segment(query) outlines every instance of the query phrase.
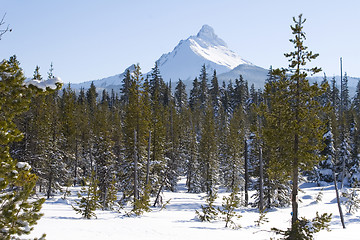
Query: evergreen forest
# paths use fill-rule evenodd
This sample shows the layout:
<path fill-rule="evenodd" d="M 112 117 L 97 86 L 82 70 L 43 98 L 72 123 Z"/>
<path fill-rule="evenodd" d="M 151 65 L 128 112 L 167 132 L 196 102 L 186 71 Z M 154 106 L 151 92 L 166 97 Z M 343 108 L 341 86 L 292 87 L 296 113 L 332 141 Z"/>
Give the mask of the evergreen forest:
<path fill-rule="evenodd" d="M 294 37 L 291 41 L 297 46 L 293 52 L 285 54 L 291 64 L 285 69 L 269 69 L 264 89 L 257 89 L 241 76 L 233 81 L 218 83 L 216 71 L 210 73 L 204 64 L 199 71 L 199 76 L 193 80 L 192 86 L 185 86 L 182 80 L 168 82 L 163 79 L 156 62 L 150 74 L 144 76 L 138 63 L 133 72 L 128 71 L 122 82 L 122 88 L 108 92 L 99 90 L 92 84 L 90 88 L 75 91 L 70 84 L 43 92 L 20 84 L 25 80 L 15 56 L 0 63 L 1 153 L 0 189 L 2 193 L 7 189 L 21 189 L 27 192 L 27 196 L 17 196 L 25 201 L 29 195 L 40 193 L 49 198 L 70 186 L 83 186 L 78 205 L 72 207 L 86 218 L 92 218 L 94 209 L 113 210 L 130 203 L 133 207 L 133 214 L 140 215 L 145 211 L 150 211 L 150 206 L 164 206 L 162 191 L 177 191 L 177 183 L 180 177 L 186 177 L 186 185 L 188 193 L 206 193 L 211 197 L 215 196 L 220 187 L 230 192 L 241 192 L 242 204 L 263 210 L 275 207 L 293 206 L 292 229 L 298 222 L 296 199 L 299 181 L 322 182 L 334 183 L 334 178 L 343 186 L 356 186 L 360 180 L 360 81 L 354 96 L 349 94 L 346 72 L 341 83 L 324 75 L 323 82 L 310 83 L 307 76 L 320 71 L 319 67 L 302 71 L 301 67 L 318 56 L 303 47 L 302 23 L 301 16 L 292 29 Z M 30 225 L 41 217 L 38 213 L 41 202 L 31 202 L 32 215 L 27 217 Z M 23 104 L 18 108 L 19 99 L 6 81 L 26 97 Z M 40 67 L 35 68 L 33 79 L 41 81 L 44 77 L 40 73 Z M 13 179 L 8 176 L 9 172 L 21 169 L 24 173 Z M 12 233 L 27 232 L 25 226 L 20 224 Z M 52 65 L 45 79 L 54 78 Z M 4 203 L 15 196 L 10 194 L 8 200 L 2 195 L 0 200 Z M 9 226 L 2 220 L 0 227 Z M 4 186 L 5 174 L 9 179 Z M 255 195 L 250 195 L 249 191 L 255 191 Z M 12 212 L 3 208 L 4 212 Z"/>

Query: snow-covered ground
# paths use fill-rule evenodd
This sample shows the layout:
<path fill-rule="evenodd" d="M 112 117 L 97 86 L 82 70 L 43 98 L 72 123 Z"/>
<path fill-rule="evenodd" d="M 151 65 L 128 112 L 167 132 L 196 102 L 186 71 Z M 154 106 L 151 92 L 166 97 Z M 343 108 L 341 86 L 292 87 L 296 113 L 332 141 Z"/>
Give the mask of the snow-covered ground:
<path fill-rule="evenodd" d="M 48 240 L 64 239 L 68 240 L 77 239 L 84 239 L 88 240 L 97 239 L 109 240 L 114 239 L 145 239 L 149 240 L 204 239 L 208 240 L 231 239 L 269 239 L 277 236 L 269 231 L 273 227 L 284 229 L 290 227 L 291 207 L 272 209 L 266 214 L 269 222 L 257 227 L 254 222 L 259 215 L 255 208 L 240 208 L 239 211 L 242 216 L 237 222 L 242 228 L 235 230 L 224 227 L 225 223 L 221 221 L 211 222 L 201 222 L 196 219 L 195 210 L 200 209 L 201 204 L 205 203 L 204 194 L 186 193 L 185 180 L 181 179 L 177 193 L 164 192 L 164 202 L 171 199 L 165 209 L 153 208 L 152 212 L 146 213 L 140 217 L 128 217 L 124 216 L 125 211 L 118 212 L 114 211 L 96 211 L 98 219 L 85 220 L 73 210 L 71 206 L 76 198 L 76 193 L 80 188 L 71 188 L 72 196 L 66 200 L 62 200 L 60 195 L 46 201 L 43 206 L 42 212 L 45 214 L 30 236 L 37 237 L 46 232 Z M 299 199 L 301 199 L 299 214 L 309 219 L 315 217 L 316 210 L 320 213 L 332 213 L 331 232 L 323 231 L 316 235 L 316 239 L 323 240 L 338 239 L 351 240 L 360 239 L 359 233 L 360 223 L 360 212 L 352 215 L 345 214 L 346 229 L 342 229 L 337 207 L 334 189 L 333 185 L 319 187 L 314 184 L 304 183 L 301 188 Z M 315 199 L 321 188 L 323 193 L 322 201 L 316 203 Z M 217 203 L 220 207 L 222 197 L 228 193 L 220 191 Z M 347 212 L 344 205 L 343 212 Z"/>

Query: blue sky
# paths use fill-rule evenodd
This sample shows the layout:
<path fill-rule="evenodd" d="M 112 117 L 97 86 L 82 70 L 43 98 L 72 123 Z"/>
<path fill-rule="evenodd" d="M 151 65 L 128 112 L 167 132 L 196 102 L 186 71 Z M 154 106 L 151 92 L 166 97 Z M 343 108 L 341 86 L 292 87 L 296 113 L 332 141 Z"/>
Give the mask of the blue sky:
<path fill-rule="evenodd" d="M 308 37 L 306 44 L 310 50 L 321 54 L 314 64 L 323 68 L 328 76 L 339 75 L 339 58 L 343 57 L 343 69 L 351 76 L 360 77 L 360 33 L 359 29 L 360 19 L 360 1 L 354 0 L 333 1 L 313 0 L 294 1 L 226 0 L 217 1 L 205 0 L 184 0 L 180 1 L 162 0 L 124 0 L 120 1 L 110 0 L 95 1 L 91 0 L 0 0 L 0 15 L 7 14 L 5 20 L 14 31 L 3 36 L 0 42 L 0 59 L 8 59 L 11 55 L 16 54 L 27 77 L 32 76 L 35 66 L 39 64 L 42 75 L 46 75 L 52 61 L 54 65 L 54 74 L 61 77 L 64 82 L 80 82 L 102 78 L 120 73 L 133 63 L 140 63 L 143 72 L 148 72 L 162 54 L 173 50 L 180 40 L 196 34 L 204 23 L 213 27 L 216 34 L 226 42 L 230 48 L 242 57 L 261 67 L 285 67 L 289 64 L 283 54 L 292 50 L 292 45 L 288 40 L 291 36 L 290 26 L 292 22 L 292 17 L 302 13 L 307 20 L 304 29 Z"/>

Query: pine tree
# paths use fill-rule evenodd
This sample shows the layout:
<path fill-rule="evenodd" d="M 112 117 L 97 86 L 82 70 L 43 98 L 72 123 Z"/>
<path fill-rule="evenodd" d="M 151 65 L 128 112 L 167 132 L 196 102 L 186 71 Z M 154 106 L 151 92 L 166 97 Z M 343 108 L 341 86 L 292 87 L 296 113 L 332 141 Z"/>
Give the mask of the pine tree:
<path fill-rule="evenodd" d="M 243 113 L 242 108 L 237 108 L 234 113 L 232 118 L 230 121 L 228 129 L 228 133 L 226 137 L 226 150 L 222 152 L 227 155 L 222 162 L 222 171 L 224 182 L 224 184 L 228 190 L 234 189 L 235 187 L 239 187 L 242 182 L 243 175 L 244 171 L 243 167 L 244 159 L 244 152 L 243 154 L 245 133 L 244 124 L 244 117 Z"/>
<path fill-rule="evenodd" d="M 334 140 L 331 127 L 330 126 L 328 132 L 324 134 L 324 137 L 323 135 L 325 145 L 326 145 L 324 149 L 320 154 L 324 156 L 325 160 L 321 161 L 319 164 L 319 168 L 318 173 L 319 177 L 319 181 L 332 182 L 334 181 L 333 176 L 333 166 L 335 159 L 335 155 Z"/>
<path fill-rule="evenodd" d="M 199 82 L 200 87 L 199 88 L 200 92 L 199 95 L 200 107 L 204 112 L 204 110 L 209 99 L 209 94 L 208 79 L 208 75 L 206 71 L 206 67 L 205 64 L 204 64 L 201 69 L 200 75 L 199 78 L 200 84 Z"/>
<path fill-rule="evenodd" d="M 356 90 L 353 102 L 352 101 L 353 107 L 356 113 L 360 113 L 360 80 L 359 80 L 356 87 Z"/>
<path fill-rule="evenodd" d="M 34 79 L 38 80 L 42 80 L 42 77 L 40 73 L 40 67 L 37 65 L 34 71 L 33 78 Z"/>
<path fill-rule="evenodd" d="M 110 192 L 109 189 L 114 187 L 113 184 L 114 167 L 115 161 L 115 156 L 113 152 L 113 143 L 111 140 L 110 128 L 111 122 L 110 123 L 111 117 L 107 95 L 106 92 L 103 96 L 103 100 L 98 104 L 95 115 L 93 116 L 95 121 L 94 135 L 93 150 L 92 152 L 95 165 L 95 171 L 98 182 L 100 197 L 99 201 L 100 201 L 103 209 L 109 209 L 112 207 L 108 200 L 115 196 L 110 196 Z"/>
<path fill-rule="evenodd" d="M 74 174 L 76 183 L 83 181 L 82 178 L 91 176 L 91 170 L 90 162 L 88 157 L 90 137 L 90 133 L 89 128 L 90 122 L 89 118 L 90 116 L 84 89 L 82 87 L 78 96 L 76 103 L 75 115 L 76 117 L 76 131 L 75 152 L 75 163 L 76 165 Z"/>
<path fill-rule="evenodd" d="M 89 89 L 88 89 L 86 93 L 86 97 L 87 103 L 89 107 L 89 114 L 93 116 L 96 110 L 96 105 L 98 94 L 96 91 L 96 88 L 93 82 L 92 82 Z"/>
<path fill-rule="evenodd" d="M 24 234 L 29 234 L 37 222 L 42 216 L 39 212 L 44 199 L 35 200 L 35 201 L 29 200 L 32 193 L 37 179 L 36 175 L 30 172 L 31 166 L 24 162 L 18 162 L 11 157 L 9 151 L 9 144 L 16 142 L 21 140 L 23 136 L 14 123 L 14 118 L 27 110 L 29 106 L 32 95 L 38 94 L 42 91 L 31 85 L 28 87 L 23 84 L 25 79 L 15 55 L 7 61 L 3 60 L 0 64 L 0 110 L 1 108 L 0 133 L 0 180 L 0 203 L 1 207 L 0 220 L 0 235 L 1 239 L 14 239 Z"/>
<path fill-rule="evenodd" d="M 319 162 L 320 158 L 318 152 L 322 150 L 322 138 L 324 129 L 323 123 L 319 117 L 322 108 L 316 100 L 323 92 L 315 83 L 312 87 L 306 79 L 308 72 L 313 73 L 319 72 L 320 68 L 303 69 L 307 62 L 316 58 L 319 54 L 314 54 L 303 45 L 305 38 L 302 15 L 299 15 L 299 20 L 293 19 L 295 24 L 291 27 L 294 38 L 289 40 L 295 45 L 295 50 L 285 55 L 289 60 L 290 64 L 288 69 L 281 69 L 274 70 L 274 74 L 279 76 L 280 80 L 270 85 L 266 83 L 265 90 L 265 94 L 266 98 L 270 99 L 270 107 L 264 114 L 268 126 L 264 131 L 264 136 L 272 150 L 272 155 L 277 157 L 270 159 L 270 167 L 272 171 L 286 178 L 292 179 L 292 227 L 295 232 L 298 221 L 298 192 L 299 170 L 311 170 L 313 166 Z M 286 71 L 291 72 L 290 76 L 286 75 Z M 275 89 L 275 95 L 272 89 Z"/>
<path fill-rule="evenodd" d="M 218 196 L 216 191 L 213 192 L 207 196 L 206 201 L 206 205 L 201 205 L 201 212 L 200 212 L 196 210 L 195 213 L 196 213 L 198 218 L 203 222 L 205 221 L 209 222 L 217 219 L 218 214 L 218 210 L 214 205 L 215 201 L 217 198 Z"/>
<path fill-rule="evenodd" d="M 219 208 L 219 212 L 223 215 L 222 219 L 226 222 L 225 227 L 226 227 L 230 226 L 231 228 L 236 229 L 240 228 L 241 226 L 235 223 L 233 219 L 234 217 L 239 218 L 243 217 L 237 213 L 236 209 L 240 207 L 241 200 L 240 199 L 238 195 L 237 195 L 239 190 L 238 187 L 234 187 L 232 191 L 229 196 L 224 196 L 223 199 L 222 208 Z"/>
<path fill-rule="evenodd" d="M 174 93 L 176 108 L 177 108 L 177 112 L 182 112 L 182 109 L 187 107 L 187 98 L 186 87 L 182 80 L 179 80 L 175 88 L 175 95 Z"/>
<path fill-rule="evenodd" d="M 101 206 L 98 201 L 99 201 L 99 197 L 98 182 L 95 178 L 95 173 L 93 172 L 90 179 L 89 178 L 89 183 L 88 187 L 84 186 L 81 189 L 79 193 L 78 191 L 78 198 L 81 200 L 75 201 L 78 206 L 76 207 L 72 206 L 75 211 L 79 214 L 80 214 L 86 219 L 90 219 L 93 217 L 97 218 L 96 213 L 95 215 L 95 210 L 99 209 Z"/>
<path fill-rule="evenodd" d="M 340 92 L 338 88 L 337 87 L 336 83 L 336 79 L 334 76 L 331 81 L 331 104 L 335 111 L 338 113 L 340 104 Z"/>
<path fill-rule="evenodd" d="M 64 141 L 60 125 L 59 112 L 58 93 L 56 92 L 47 96 L 46 97 L 46 103 L 44 106 L 46 113 L 47 113 L 45 119 L 47 119 L 45 127 L 49 130 L 44 132 L 49 134 L 46 136 L 44 136 L 43 141 L 44 147 L 40 155 L 44 161 L 44 165 L 42 171 L 42 177 L 47 180 L 46 184 L 47 190 L 47 198 L 50 198 L 56 190 L 60 190 L 60 185 L 65 185 L 70 179 L 71 170 L 67 170 L 69 166 L 73 164 L 73 155 L 67 151 L 67 149 L 61 147 L 61 142 Z"/>
<path fill-rule="evenodd" d="M 166 175 L 164 182 L 168 188 L 172 191 L 176 191 L 176 188 L 179 175 L 179 171 L 182 165 L 179 159 L 179 145 L 180 143 L 179 138 L 181 135 L 179 132 L 180 120 L 176 112 L 176 107 L 175 100 L 171 92 L 171 85 L 166 86 L 168 103 L 169 104 L 165 105 L 166 110 L 164 115 L 166 116 L 165 122 L 166 134 L 166 142 L 165 147 L 166 145 L 165 157 L 167 158 Z"/>
<path fill-rule="evenodd" d="M 166 155 L 167 145 L 166 147 L 167 139 L 167 132 L 166 125 L 168 114 L 167 107 L 165 103 L 168 103 L 168 99 L 166 91 L 166 87 L 162 87 L 162 80 L 156 63 L 155 68 L 153 68 L 152 77 L 150 80 L 150 87 L 149 89 L 152 100 L 151 101 L 151 146 L 152 154 L 150 166 L 151 166 L 151 181 L 150 185 L 152 190 L 156 193 L 156 198 L 154 206 L 160 204 L 160 195 L 165 187 L 168 186 L 168 177 L 167 179 L 168 165 Z"/>
<path fill-rule="evenodd" d="M 293 228 L 289 228 L 286 230 L 281 230 L 276 228 L 272 228 L 272 231 L 279 235 L 283 235 L 284 236 L 281 240 L 294 240 L 292 239 L 301 240 L 314 240 L 314 234 L 322 230 L 325 230 L 330 231 L 329 228 L 331 220 L 332 214 L 328 214 L 326 213 L 319 215 L 317 211 L 316 213 L 316 217 L 311 220 L 309 220 L 303 217 L 298 221 L 294 224 L 296 225 L 291 227 Z"/>
<path fill-rule="evenodd" d="M 70 172 L 72 176 L 73 182 L 76 182 L 78 177 L 77 175 L 78 161 L 77 147 L 78 135 L 77 131 L 78 131 L 76 124 L 76 96 L 75 91 L 72 90 L 69 83 L 68 87 L 63 89 L 63 93 L 60 100 L 60 104 L 58 104 L 59 112 L 58 116 L 62 116 L 58 119 L 60 126 L 59 126 L 61 133 L 62 138 L 61 141 L 61 148 L 63 151 L 65 156 L 64 162 L 69 166 L 73 166 Z M 53 101 L 57 100 L 56 98 L 52 101 L 56 104 L 58 103 Z"/>
<path fill-rule="evenodd" d="M 149 97 L 146 91 L 144 91 L 144 82 L 139 65 L 137 65 L 131 77 L 131 83 L 129 91 L 129 103 L 125 106 L 124 131 L 124 135 L 125 157 L 121 175 L 121 179 L 124 190 L 124 194 L 129 197 L 131 193 L 134 197 L 134 203 L 139 200 L 140 194 L 145 188 L 146 169 L 144 166 L 146 162 L 147 154 L 149 122 L 150 112 L 149 103 Z"/>
<path fill-rule="evenodd" d="M 128 69 L 125 74 L 125 76 L 123 80 L 122 81 L 122 88 L 120 90 L 122 94 L 120 99 L 123 104 L 128 104 L 129 100 L 129 96 L 131 83 L 131 74 L 129 69 Z"/>
<path fill-rule="evenodd" d="M 199 145 L 199 157 L 201 170 L 203 174 L 202 178 L 203 184 L 203 190 L 210 194 L 214 191 L 217 183 L 218 183 L 219 165 L 218 155 L 218 151 L 216 143 L 215 127 L 214 116 L 212 106 L 208 103 L 205 110 L 205 113 L 202 120 L 201 137 Z"/>
<path fill-rule="evenodd" d="M 190 92 L 189 103 L 191 109 L 194 110 L 199 108 L 200 106 L 200 93 L 201 95 L 200 83 L 199 83 L 197 78 L 196 77 L 193 81 L 193 86 Z"/>
<path fill-rule="evenodd" d="M 211 97 L 212 104 L 214 107 L 214 112 L 215 116 L 218 116 L 219 109 L 221 104 L 220 94 L 220 90 L 216 73 L 216 71 L 215 69 L 212 77 L 211 82 L 211 83 L 209 91 L 210 99 Z"/>
<path fill-rule="evenodd" d="M 51 61 L 50 68 L 48 74 L 48 79 L 52 79 L 56 76 L 53 75 L 54 67 L 53 69 L 53 64 Z"/>
<path fill-rule="evenodd" d="M 341 97 L 342 107 L 342 111 L 348 111 L 350 108 L 350 99 L 348 85 L 348 80 L 347 73 L 345 72 L 342 85 Z"/>

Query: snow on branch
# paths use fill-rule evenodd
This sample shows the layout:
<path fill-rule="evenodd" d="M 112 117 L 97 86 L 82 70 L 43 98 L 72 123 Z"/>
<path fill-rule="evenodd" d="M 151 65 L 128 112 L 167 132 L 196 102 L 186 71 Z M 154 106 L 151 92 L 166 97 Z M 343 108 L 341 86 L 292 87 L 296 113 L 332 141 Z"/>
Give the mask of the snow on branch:
<path fill-rule="evenodd" d="M 45 91 L 48 88 L 55 90 L 59 86 L 57 85 L 62 84 L 62 80 L 58 77 L 56 77 L 49 79 L 45 80 L 31 79 L 29 78 L 25 80 L 24 84 L 27 86 L 32 85 L 36 87 Z"/>

